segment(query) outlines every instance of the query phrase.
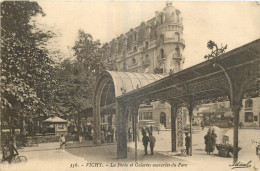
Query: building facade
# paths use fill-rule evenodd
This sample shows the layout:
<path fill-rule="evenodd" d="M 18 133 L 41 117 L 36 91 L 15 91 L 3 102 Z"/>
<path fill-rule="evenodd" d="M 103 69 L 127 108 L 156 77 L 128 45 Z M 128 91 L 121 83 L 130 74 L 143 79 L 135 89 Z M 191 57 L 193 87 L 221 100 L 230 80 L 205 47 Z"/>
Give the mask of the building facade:
<path fill-rule="evenodd" d="M 224 126 L 229 126 L 224 123 L 228 120 L 233 123 L 233 116 L 232 111 L 230 107 L 230 102 L 228 101 L 225 102 L 221 102 L 201 105 L 199 109 L 196 113 L 200 114 L 203 116 L 203 120 L 207 122 L 207 121 L 211 121 L 213 123 L 210 123 L 216 125 L 220 124 Z M 259 122 L 260 114 L 260 97 L 255 97 L 251 98 L 247 98 L 242 100 L 242 106 L 239 115 L 239 119 L 240 127 L 260 127 L 260 120 Z M 222 123 L 217 123 L 218 119 Z"/>
<path fill-rule="evenodd" d="M 104 45 L 105 52 L 104 53 L 104 58 L 110 62 L 115 64 L 112 70 L 126 72 L 153 74 L 160 74 L 167 75 L 170 73 L 175 73 L 182 70 L 184 61 L 183 51 L 185 47 L 185 43 L 183 37 L 183 27 L 181 13 L 179 10 L 172 6 L 172 3 L 167 2 L 165 8 L 160 12 L 155 12 L 155 16 L 151 19 L 145 22 L 142 22 L 138 27 L 130 29 L 127 33 L 123 34 Z M 159 122 L 166 127 L 170 129 L 170 104 L 158 102 L 154 102 L 149 106 L 142 106 L 139 110 L 140 119 L 151 119 Z"/>

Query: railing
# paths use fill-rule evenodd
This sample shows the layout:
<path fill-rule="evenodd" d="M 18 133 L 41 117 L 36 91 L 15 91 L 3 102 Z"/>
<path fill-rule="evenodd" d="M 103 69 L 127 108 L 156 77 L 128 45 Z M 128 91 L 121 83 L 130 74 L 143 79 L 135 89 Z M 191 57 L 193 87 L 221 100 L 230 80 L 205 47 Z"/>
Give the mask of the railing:
<path fill-rule="evenodd" d="M 150 59 L 148 60 L 149 59 L 142 61 L 143 66 L 147 66 L 150 65 L 151 62 Z"/>
<path fill-rule="evenodd" d="M 165 60 L 166 58 L 166 54 L 161 55 L 157 56 L 157 61 Z"/>
<path fill-rule="evenodd" d="M 185 45 L 185 43 L 184 39 L 172 38 L 165 38 L 164 41 L 167 42 L 173 42 L 180 43 Z"/>
<path fill-rule="evenodd" d="M 144 46 L 143 49 L 144 52 L 146 50 L 150 47 L 148 46 Z"/>
<path fill-rule="evenodd" d="M 174 55 L 173 53 L 173 58 L 175 59 L 178 58 L 176 59 L 181 59 L 182 58 L 182 54 L 179 54 L 175 53 Z"/>
<path fill-rule="evenodd" d="M 138 67 L 140 65 L 137 63 L 138 62 L 134 63 L 128 66 L 128 69 L 133 69 Z"/>

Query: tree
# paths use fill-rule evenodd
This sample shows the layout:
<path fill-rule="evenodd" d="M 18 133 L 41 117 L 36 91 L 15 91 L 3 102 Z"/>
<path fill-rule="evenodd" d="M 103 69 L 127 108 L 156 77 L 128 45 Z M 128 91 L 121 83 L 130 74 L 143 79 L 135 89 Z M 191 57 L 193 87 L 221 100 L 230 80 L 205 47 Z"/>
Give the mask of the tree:
<path fill-rule="evenodd" d="M 79 30 L 78 34 L 78 38 L 72 48 L 74 52 L 75 60 L 65 60 L 56 68 L 56 72 L 57 82 L 59 82 L 55 96 L 55 102 L 57 107 L 57 111 L 59 111 L 68 115 L 67 117 L 73 118 L 77 122 L 77 126 L 81 125 L 80 124 L 79 117 L 80 112 L 92 106 L 93 94 L 95 84 L 96 76 L 113 64 L 106 61 L 103 56 L 104 51 L 99 40 L 93 40 L 93 37 L 89 34 L 83 33 L 85 31 Z"/>
<path fill-rule="evenodd" d="M 51 97 L 49 89 L 54 83 L 52 79 L 53 62 L 48 55 L 48 51 L 46 49 L 46 43 L 54 34 L 50 31 L 44 31 L 38 28 L 36 23 L 32 21 L 32 18 L 39 15 L 44 16 L 42 9 L 37 2 L 21 1 L 5 1 L 1 3 L 1 14 L 2 18 L 1 23 L 1 82 L 1 109 L 2 113 L 1 117 L 3 124 L 11 129 L 14 138 L 14 129 L 17 128 L 17 121 L 25 116 L 31 119 L 39 110 L 44 111 L 46 108 L 46 103 Z"/>

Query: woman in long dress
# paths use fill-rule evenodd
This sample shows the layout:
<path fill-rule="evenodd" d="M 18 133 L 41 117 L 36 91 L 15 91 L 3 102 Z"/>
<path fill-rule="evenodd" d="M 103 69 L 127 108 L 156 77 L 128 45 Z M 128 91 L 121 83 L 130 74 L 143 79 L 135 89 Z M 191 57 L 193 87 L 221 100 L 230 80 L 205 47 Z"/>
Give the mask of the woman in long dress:
<path fill-rule="evenodd" d="M 206 154 L 210 154 L 210 152 L 214 152 L 212 150 L 213 143 L 211 133 L 212 132 L 208 131 L 207 135 L 204 136 L 204 141 L 205 139 L 204 143 L 205 141 L 205 151 L 208 153 Z"/>

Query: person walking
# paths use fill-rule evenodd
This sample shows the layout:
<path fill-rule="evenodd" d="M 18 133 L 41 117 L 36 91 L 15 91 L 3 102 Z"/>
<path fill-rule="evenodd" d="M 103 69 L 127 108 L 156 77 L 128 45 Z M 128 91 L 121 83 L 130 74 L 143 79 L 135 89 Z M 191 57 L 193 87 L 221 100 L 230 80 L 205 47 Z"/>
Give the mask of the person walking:
<path fill-rule="evenodd" d="M 212 132 L 208 131 L 207 135 L 204 136 L 205 147 L 205 151 L 206 151 L 208 155 L 210 155 L 212 143 L 211 133 Z"/>
<path fill-rule="evenodd" d="M 65 150 L 65 147 L 66 143 L 65 136 L 62 134 L 61 133 L 60 140 L 60 147 L 62 154 Z"/>
<path fill-rule="evenodd" d="M 205 125 L 204 121 L 201 121 L 201 126 L 203 131 L 205 126 Z"/>
<path fill-rule="evenodd" d="M 153 151 L 155 144 L 156 139 L 155 138 L 152 134 L 151 132 L 149 135 L 150 143 L 150 145 L 151 155 L 155 154 L 153 152 Z"/>
<path fill-rule="evenodd" d="M 145 133 L 142 139 L 144 147 L 145 155 L 147 155 L 147 148 L 149 140 L 149 138 Z"/>
<path fill-rule="evenodd" d="M 217 137 L 216 132 L 215 134 L 214 129 L 211 134 L 211 142 L 212 140 L 211 152 L 213 152 L 215 148 Z"/>
<path fill-rule="evenodd" d="M 190 149 L 191 142 L 190 141 L 190 137 L 188 133 L 185 133 L 185 137 L 186 135 L 185 140 L 186 154 L 188 157 L 190 153 L 190 151 L 189 153 Z"/>

